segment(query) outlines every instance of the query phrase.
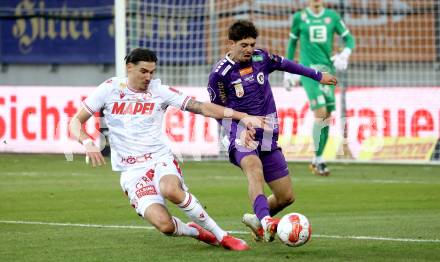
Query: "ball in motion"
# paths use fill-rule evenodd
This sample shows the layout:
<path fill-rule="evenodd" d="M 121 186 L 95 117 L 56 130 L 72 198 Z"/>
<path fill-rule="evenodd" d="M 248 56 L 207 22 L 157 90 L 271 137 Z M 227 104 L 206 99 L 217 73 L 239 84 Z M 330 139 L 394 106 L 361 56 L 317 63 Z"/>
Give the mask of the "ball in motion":
<path fill-rule="evenodd" d="M 296 247 L 303 245 L 309 241 L 311 237 L 312 230 L 311 225 L 308 219 L 303 215 L 299 213 L 289 213 L 282 217 L 277 227 L 277 232 L 278 236 L 283 243 L 289 246 Z"/>

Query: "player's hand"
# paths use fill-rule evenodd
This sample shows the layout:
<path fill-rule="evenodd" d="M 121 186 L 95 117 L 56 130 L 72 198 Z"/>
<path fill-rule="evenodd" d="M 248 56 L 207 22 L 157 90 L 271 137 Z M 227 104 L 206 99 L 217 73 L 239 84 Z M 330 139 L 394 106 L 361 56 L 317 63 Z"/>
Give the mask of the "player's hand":
<path fill-rule="evenodd" d="M 247 148 L 254 150 L 258 147 L 258 143 L 259 142 L 255 141 L 255 129 L 251 130 L 247 129 L 249 130 L 243 130 L 240 134 L 240 141 L 241 145 L 243 145 Z"/>
<path fill-rule="evenodd" d="M 295 87 L 299 86 L 300 78 L 301 76 L 296 74 L 292 74 L 288 72 L 284 72 L 283 85 L 283 86 L 287 91 L 291 91 L 292 88 Z"/>
<path fill-rule="evenodd" d="M 91 141 L 85 144 L 84 143 L 84 147 L 86 152 L 86 162 L 87 164 L 87 159 L 92 162 L 92 167 L 100 166 L 104 164 L 106 164 L 105 160 L 100 150 L 93 142 L 94 141 Z"/>
<path fill-rule="evenodd" d="M 338 82 L 336 77 L 330 74 L 326 73 L 323 72 L 322 74 L 322 78 L 320 82 L 321 84 L 328 85 L 336 85 L 337 83 Z"/>
<path fill-rule="evenodd" d="M 258 116 L 248 116 L 240 121 L 244 121 L 243 122 L 247 129 L 261 128 L 267 130 L 272 130 L 272 119 L 268 117 Z"/>
<path fill-rule="evenodd" d="M 334 67 L 339 71 L 343 71 L 347 69 L 349 57 L 351 53 L 351 50 L 348 48 L 344 48 L 344 49 L 342 52 L 331 57 L 331 59 L 333 62 Z"/>

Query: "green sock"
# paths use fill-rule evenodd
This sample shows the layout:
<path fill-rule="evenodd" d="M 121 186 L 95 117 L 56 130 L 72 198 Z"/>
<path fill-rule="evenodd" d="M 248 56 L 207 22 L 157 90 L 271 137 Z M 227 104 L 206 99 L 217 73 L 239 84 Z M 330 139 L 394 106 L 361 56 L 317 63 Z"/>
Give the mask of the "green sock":
<path fill-rule="evenodd" d="M 325 125 L 321 123 L 314 123 L 313 128 L 313 138 L 315 149 L 315 153 L 317 157 L 322 156 L 324 149 L 328 139 L 329 127 L 328 125 Z"/>

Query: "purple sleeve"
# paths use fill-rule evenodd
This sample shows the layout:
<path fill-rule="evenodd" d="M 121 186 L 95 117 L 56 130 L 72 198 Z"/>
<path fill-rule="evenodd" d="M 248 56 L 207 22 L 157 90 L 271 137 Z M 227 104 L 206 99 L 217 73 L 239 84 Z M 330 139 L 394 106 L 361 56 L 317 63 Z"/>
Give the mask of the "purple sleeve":
<path fill-rule="evenodd" d="M 296 63 L 292 61 L 285 58 L 282 58 L 280 66 L 280 70 L 291 73 L 305 76 L 315 80 L 319 82 L 322 78 L 322 73 L 319 71 Z"/>
<path fill-rule="evenodd" d="M 210 101 L 215 104 L 223 106 L 226 106 L 227 102 L 226 97 L 224 80 L 217 74 L 213 72 L 209 75 L 209 80 L 207 89 L 210 97 Z M 223 127 L 223 119 L 216 119 L 219 125 Z"/>
<path fill-rule="evenodd" d="M 208 90 L 211 102 L 220 105 L 225 106 L 227 102 L 226 100 L 225 85 L 223 80 L 219 75 L 215 73 L 211 73 L 209 77 L 208 88 L 207 87 Z"/>

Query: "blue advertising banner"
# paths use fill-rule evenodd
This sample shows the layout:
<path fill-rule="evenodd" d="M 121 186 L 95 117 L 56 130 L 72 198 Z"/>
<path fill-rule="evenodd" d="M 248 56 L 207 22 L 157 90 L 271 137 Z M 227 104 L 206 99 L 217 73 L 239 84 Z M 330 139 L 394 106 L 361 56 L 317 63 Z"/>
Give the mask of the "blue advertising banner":
<path fill-rule="evenodd" d="M 113 10 L 114 0 L 9 0 L 0 2 L 0 63 L 6 63 L 114 63 L 114 39 Z"/>

